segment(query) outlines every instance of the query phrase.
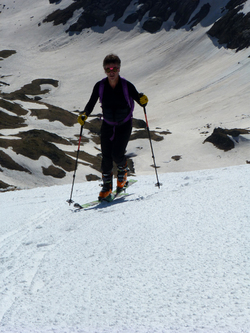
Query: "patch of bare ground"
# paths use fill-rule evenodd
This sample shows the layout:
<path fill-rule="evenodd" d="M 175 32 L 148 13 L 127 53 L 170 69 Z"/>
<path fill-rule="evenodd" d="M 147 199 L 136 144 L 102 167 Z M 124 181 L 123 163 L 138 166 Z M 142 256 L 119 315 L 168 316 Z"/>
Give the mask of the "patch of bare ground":
<path fill-rule="evenodd" d="M 225 129 L 218 127 L 219 128 L 215 128 L 213 132 L 210 136 L 205 139 L 203 143 L 209 142 L 219 149 L 226 151 L 228 151 L 234 148 L 235 146 L 233 139 L 236 141 L 239 136 L 243 134 L 250 134 L 250 130 L 246 129 L 241 129 L 237 128 L 231 129 Z M 232 137 L 230 139 L 229 135 L 230 136 Z"/>

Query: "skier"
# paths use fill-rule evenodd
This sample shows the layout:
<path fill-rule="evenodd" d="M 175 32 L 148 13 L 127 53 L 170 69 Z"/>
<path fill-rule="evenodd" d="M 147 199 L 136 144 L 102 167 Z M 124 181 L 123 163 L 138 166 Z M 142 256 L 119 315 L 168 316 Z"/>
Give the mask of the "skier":
<path fill-rule="evenodd" d="M 117 166 L 117 193 L 121 192 L 126 185 L 128 168 L 125 153 L 132 129 L 132 114 L 134 106 L 134 99 L 141 107 L 146 106 L 148 100 L 147 96 L 141 93 L 139 94 L 134 85 L 120 76 L 121 59 L 116 55 L 110 54 L 103 59 L 103 67 L 107 77 L 95 84 L 90 98 L 84 110 L 78 115 L 78 121 L 82 127 L 90 113 L 91 113 L 99 97 L 103 114 L 103 120 L 101 128 L 101 141 L 102 161 L 101 165 L 103 185 L 98 198 L 101 201 L 106 199 L 112 193 L 113 183 L 113 160 Z"/>

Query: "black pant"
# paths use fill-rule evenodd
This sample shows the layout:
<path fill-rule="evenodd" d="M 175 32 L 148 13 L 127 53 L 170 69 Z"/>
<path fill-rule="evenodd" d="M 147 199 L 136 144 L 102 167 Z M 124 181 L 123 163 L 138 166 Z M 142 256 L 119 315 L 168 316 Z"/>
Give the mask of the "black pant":
<path fill-rule="evenodd" d="M 125 154 L 127 145 L 131 134 L 132 128 L 132 120 L 130 120 L 125 123 L 121 125 L 114 126 L 110 125 L 103 121 L 101 129 L 101 138 L 102 160 L 102 165 L 101 165 L 103 173 L 111 173 L 113 166 L 113 161 L 119 166 L 124 166 L 126 163 L 126 158 Z"/>

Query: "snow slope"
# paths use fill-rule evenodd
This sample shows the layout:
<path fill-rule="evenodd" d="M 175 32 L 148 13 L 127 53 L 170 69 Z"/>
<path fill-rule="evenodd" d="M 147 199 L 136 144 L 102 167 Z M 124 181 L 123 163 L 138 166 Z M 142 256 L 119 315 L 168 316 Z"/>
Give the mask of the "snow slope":
<path fill-rule="evenodd" d="M 250 168 L 246 165 L 210 170 L 162 174 L 160 179 L 163 184 L 160 190 L 154 186 L 155 176 L 140 176 L 137 183 L 127 190 L 131 195 L 122 200 L 74 213 L 65 201 L 69 198 L 70 186 L 66 185 L 11 192 L 1 194 L 0 210 L 1 214 L 0 235 L 1 261 L 0 298 L 0 333 L 136 333 L 191 333 L 246 333 L 250 331 L 250 287 L 249 248 L 250 228 L 249 188 Z M 97 182 L 76 184 L 73 200 L 83 203 L 95 199 L 99 190 Z"/>

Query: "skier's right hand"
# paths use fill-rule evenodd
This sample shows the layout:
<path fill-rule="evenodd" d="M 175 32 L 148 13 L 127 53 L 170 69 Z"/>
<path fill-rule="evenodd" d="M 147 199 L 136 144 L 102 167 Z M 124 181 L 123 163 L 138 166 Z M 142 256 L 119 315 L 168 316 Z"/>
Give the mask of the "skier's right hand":
<path fill-rule="evenodd" d="M 84 125 L 86 120 L 87 120 L 88 117 L 87 117 L 86 113 L 82 113 L 78 116 L 78 120 L 77 118 L 79 124 L 82 126 Z"/>

